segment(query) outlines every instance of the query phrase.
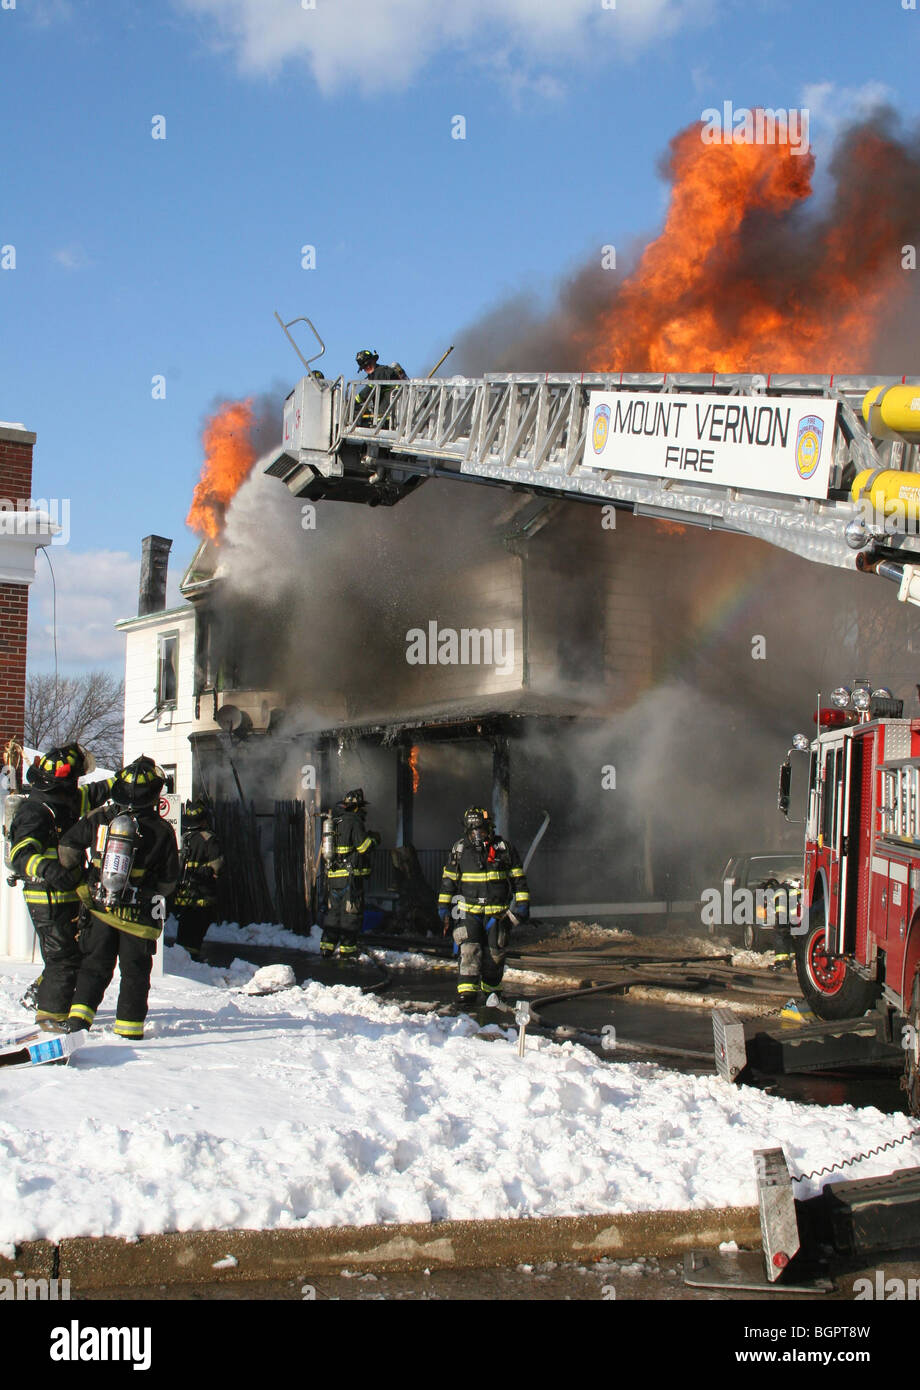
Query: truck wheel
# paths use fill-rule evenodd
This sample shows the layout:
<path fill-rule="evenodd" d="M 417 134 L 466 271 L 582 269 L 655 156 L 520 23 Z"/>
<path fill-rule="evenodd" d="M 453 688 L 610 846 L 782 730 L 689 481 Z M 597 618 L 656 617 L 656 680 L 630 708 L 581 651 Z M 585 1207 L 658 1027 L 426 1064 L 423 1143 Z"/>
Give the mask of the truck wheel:
<path fill-rule="evenodd" d="M 820 903 L 812 912 L 812 923 L 806 935 L 796 938 L 796 965 L 798 978 L 804 997 L 815 1013 L 822 1019 L 858 1018 L 871 1007 L 877 995 L 876 985 L 863 979 L 840 957 L 829 957 L 826 950 L 824 912 Z"/>
<path fill-rule="evenodd" d="M 920 1116 L 920 971 L 914 978 L 908 1021 L 910 1032 L 906 1034 L 905 1065 L 902 1087 L 906 1092 L 909 1113 L 913 1116 Z"/>
<path fill-rule="evenodd" d="M 742 942 L 744 949 L 751 952 L 755 951 L 757 943 L 755 929 L 752 923 L 745 923 L 742 932 Z"/>

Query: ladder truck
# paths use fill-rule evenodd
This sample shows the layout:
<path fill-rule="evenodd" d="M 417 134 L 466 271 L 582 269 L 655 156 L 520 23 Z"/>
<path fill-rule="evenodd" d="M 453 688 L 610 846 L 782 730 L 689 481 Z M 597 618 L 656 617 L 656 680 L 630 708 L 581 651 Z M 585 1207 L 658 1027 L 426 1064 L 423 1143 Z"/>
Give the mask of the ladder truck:
<path fill-rule="evenodd" d="M 817 705 L 817 737 L 797 734 L 780 770 L 778 807 L 789 820 L 792 752 L 809 754 L 801 915 L 792 928 L 799 984 L 814 1012 L 823 1020 L 853 1019 L 875 1008 L 885 1016 L 885 1034 L 905 1050 L 904 1084 L 911 1114 L 920 1114 L 920 718 L 903 718 L 903 703 L 884 688 L 873 689 L 866 680 L 833 691 L 830 706 Z"/>
<path fill-rule="evenodd" d="M 598 504 L 639 515 L 750 535 L 817 563 L 859 571 L 897 582 L 899 600 L 920 605 L 920 378 L 786 374 L 642 373 L 509 373 L 366 383 L 326 378 L 313 366 L 326 349 L 309 318 L 284 321 L 275 315 L 306 371 L 284 403 L 282 441 L 260 466 L 299 498 L 392 506 L 433 476 Z M 304 358 L 289 329 L 302 322 L 316 335 L 320 351 Z"/>

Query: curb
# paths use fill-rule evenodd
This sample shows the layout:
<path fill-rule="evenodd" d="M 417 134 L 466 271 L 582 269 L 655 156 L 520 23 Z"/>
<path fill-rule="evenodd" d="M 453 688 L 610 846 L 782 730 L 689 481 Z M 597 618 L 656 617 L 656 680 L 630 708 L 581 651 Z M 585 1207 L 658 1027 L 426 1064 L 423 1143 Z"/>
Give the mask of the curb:
<path fill-rule="evenodd" d="M 575 1217 L 473 1220 L 410 1224 L 253 1231 L 211 1231 L 150 1235 L 131 1241 L 110 1237 L 65 1239 L 56 1246 L 50 1242 L 27 1242 L 17 1248 L 15 1261 L 0 1258 L 0 1279 L 21 1275 L 67 1278 L 77 1295 L 96 1289 L 282 1280 L 349 1269 L 389 1272 L 488 1268 L 546 1261 L 587 1263 L 604 1258 L 671 1255 L 700 1246 L 711 1248 L 728 1239 L 747 1246 L 760 1244 L 759 1212 L 755 1206 L 717 1209 Z"/>

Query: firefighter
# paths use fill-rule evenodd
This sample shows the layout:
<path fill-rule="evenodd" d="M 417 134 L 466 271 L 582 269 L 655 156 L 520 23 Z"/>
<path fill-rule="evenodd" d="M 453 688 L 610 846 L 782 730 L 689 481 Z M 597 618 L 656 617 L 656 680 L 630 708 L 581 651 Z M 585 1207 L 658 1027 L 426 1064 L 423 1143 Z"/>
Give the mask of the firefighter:
<path fill-rule="evenodd" d="M 109 803 L 79 821 L 60 839 L 59 862 L 82 877 L 78 892 L 87 909 L 90 922 L 66 1028 L 71 1032 L 90 1028 L 118 961 L 121 977 L 114 1033 L 136 1041 L 143 1037 L 152 961 L 166 916 L 166 901 L 174 892 L 179 875 L 178 852 L 173 828 L 158 815 L 157 803 L 166 776 L 151 758 L 141 756 L 117 773 Z M 85 851 L 90 851 L 90 865 L 85 869 Z"/>
<path fill-rule="evenodd" d="M 28 1006 L 36 1008 L 36 1022 L 46 1028 L 57 1026 L 67 1018 L 80 963 L 78 936 L 79 901 L 73 877 L 57 858 L 60 839 L 81 817 L 108 799 L 114 779 L 101 780 L 81 787 L 77 780 L 95 769 L 95 759 L 79 743 L 73 743 L 49 749 L 30 766 L 26 775 L 30 790 L 13 816 L 9 833 L 11 869 L 23 883 L 24 894 L 43 957 L 43 973 L 27 994 Z"/>
<path fill-rule="evenodd" d="M 465 835 L 453 845 L 444 868 L 439 897 L 439 911 L 445 936 L 450 928 L 452 899 L 459 894 L 452 937 L 459 948 L 458 1003 L 462 1009 L 476 1007 L 478 993 L 500 995 L 506 950 L 511 928 L 510 911 L 518 921 L 529 918 L 529 892 L 521 862 L 514 847 L 495 833 L 488 810 L 474 805 L 464 815 Z"/>
<path fill-rule="evenodd" d="M 400 381 L 408 380 L 407 374 L 399 363 L 379 364 L 378 354 L 371 350 L 363 349 L 356 354 L 356 361 L 358 368 L 366 373 L 368 383 Z M 391 394 L 391 389 L 382 389 L 379 393 L 379 412 L 376 418 L 368 410 L 361 415 L 361 423 L 372 423 L 375 419 L 383 419 L 386 406 Z M 372 393 L 372 387 L 369 383 L 357 393 L 355 400 L 356 407 L 361 407 Z"/>
<path fill-rule="evenodd" d="M 333 843 L 328 846 L 324 823 L 324 857 L 326 861 L 326 900 L 320 951 L 323 958 L 330 959 L 338 948 L 339 958 L 345 963 L 356 961 L 358 953 L 357 938 L 362 928 L 366 879 L 370 876 L 372 868 L 371 850 L 380 843 L 380 834 L 366 830 L 365 821 L 367 803 L 362 788 L 347 792 L 336 805 L 332 818 Z"/>
<path fill-rule="evenodd" d="M 207 803 L 202 797 L 186 802 L 183 811 L 183 831 L 180 852 L 180 875 L 173 906 L 178 922 L 177 942 L 196 960 L 201 959 L 201 947 L 208 929 L 214 920 L 217 903 L 217 881 L 223 864 L 221 848 L 213 829 L 211 813 Z"/>

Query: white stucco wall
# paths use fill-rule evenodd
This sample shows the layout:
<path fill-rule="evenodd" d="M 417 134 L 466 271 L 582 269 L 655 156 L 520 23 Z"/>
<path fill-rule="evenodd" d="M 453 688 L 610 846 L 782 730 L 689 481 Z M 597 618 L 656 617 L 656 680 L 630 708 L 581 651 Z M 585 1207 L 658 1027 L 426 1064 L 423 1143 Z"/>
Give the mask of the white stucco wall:
<path fill-rule="evenodd" d="M 194 701 L 195 613 L 191 604 L 180 608 L 124 621 L 117 625 L 126 635 L 124 757 L 126 763 L 143 754 L 154 758 L 160 765 L 176 766 L 176 791 L 184 800 L 192 795 L 192 756 L 189 734 L 200 725 L 195 722 Z M 159 636 L 173 633 L 178 634 L 177 707 L 156 712 Z"/>

